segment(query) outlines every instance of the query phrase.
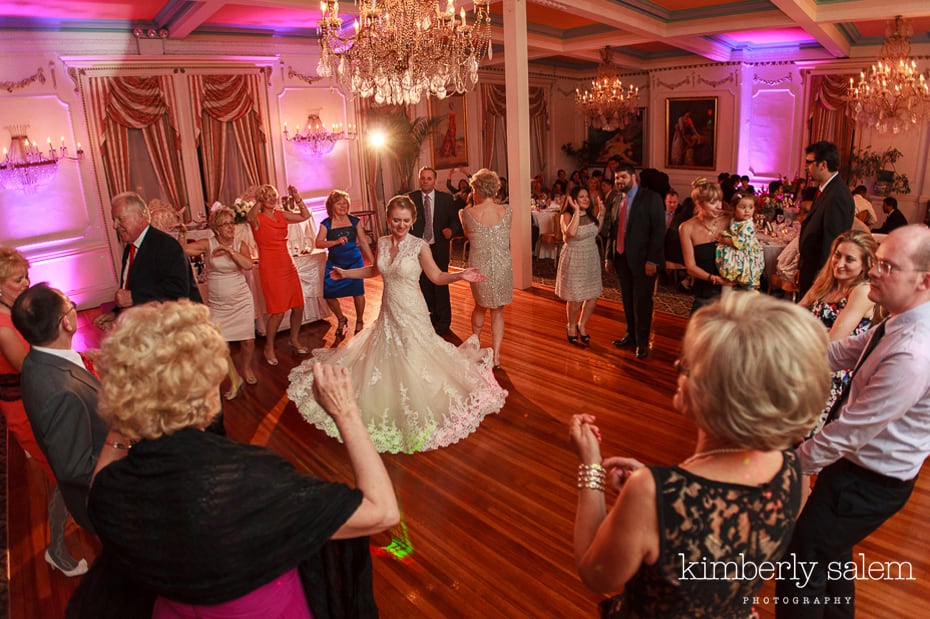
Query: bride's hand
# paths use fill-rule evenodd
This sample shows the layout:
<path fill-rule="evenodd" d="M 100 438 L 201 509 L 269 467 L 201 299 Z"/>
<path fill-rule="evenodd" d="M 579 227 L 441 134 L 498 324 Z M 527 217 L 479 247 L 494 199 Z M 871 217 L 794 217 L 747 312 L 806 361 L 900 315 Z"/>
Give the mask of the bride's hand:
<path fill-rule="evenodd" d="M 462 279 L 469 282 L 476 283 L 485 281 L 486 277 L 477 270 L 477 268 L 471 267 L 464 270 L 460 273 Z"/>

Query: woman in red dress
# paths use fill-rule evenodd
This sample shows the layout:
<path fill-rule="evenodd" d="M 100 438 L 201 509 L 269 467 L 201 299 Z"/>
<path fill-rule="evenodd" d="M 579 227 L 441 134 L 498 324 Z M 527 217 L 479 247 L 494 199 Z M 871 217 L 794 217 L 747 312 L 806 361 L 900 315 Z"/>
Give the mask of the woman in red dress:
<path fill-rule="evenodd" d="M 304 355 L 310 352 L 299 342 L 299 332 L 303 316 L 304 298 L 297 270 L 288 249 L 288 224 L 299 223 L 309 219 L 310 214 L 295 187 L 289 186 L 288 191 L 299 209 L 299 214 L 282 210 L 278 192 L 272 185 L 259 186 L 255 196 L 255 204 L 249 212 L 248 217 L 259 252 L 259 270 L 266 311 L 269 315 L 266 326 L 266 343 L 264 349 L 264 356 L 267 363 L 273 366 L 278 364 L 274 345 L 275 337 L 285 312 L 290 309 L 290 345 L 297 354 Z"/>

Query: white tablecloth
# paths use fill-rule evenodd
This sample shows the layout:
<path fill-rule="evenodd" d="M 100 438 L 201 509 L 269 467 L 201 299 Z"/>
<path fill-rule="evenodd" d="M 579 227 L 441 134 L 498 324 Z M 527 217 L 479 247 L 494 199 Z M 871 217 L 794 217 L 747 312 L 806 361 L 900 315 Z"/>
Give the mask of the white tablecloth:
<path fill-rule="evenodd" d="M 764 258 L 764 274 L 769 281 L 776 270 L 778 257 L 787 244 L 799 233 L 799 226 L 793 226 L 788 228 L 785 232 L 771 236 L 763 233 L 757 233 L 757 237 L 762 245 Z"/>

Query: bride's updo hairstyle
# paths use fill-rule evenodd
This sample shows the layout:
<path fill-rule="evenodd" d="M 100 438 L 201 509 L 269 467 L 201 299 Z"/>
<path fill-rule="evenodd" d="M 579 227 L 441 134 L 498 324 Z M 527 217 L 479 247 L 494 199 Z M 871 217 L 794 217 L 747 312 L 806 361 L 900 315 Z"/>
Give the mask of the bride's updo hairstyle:
<path fill-rule="evenodd" d="M 389 217 L 392 210 L 397 209 L 410 211 L 412 216 L 412 222 L 417 221 L 417 209 L 415 203 L 406 195 L 395 195 L 388 203 L 386 209 L 386 213 Z"/>

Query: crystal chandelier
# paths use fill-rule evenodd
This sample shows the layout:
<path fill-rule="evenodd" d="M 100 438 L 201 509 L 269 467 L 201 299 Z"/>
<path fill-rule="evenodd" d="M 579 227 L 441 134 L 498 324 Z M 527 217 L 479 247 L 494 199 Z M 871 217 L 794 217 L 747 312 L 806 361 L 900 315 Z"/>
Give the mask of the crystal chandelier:
<path fill-rule="evenodd" d="M 60 148 L 56 149 L 51 143 L 51 138 L 48 138 L 48 153 L 43 153 L 36 142 L 30 142 L 27 133 L 28 125 L 20 124 L 7 127 L 11 135 L 10 148 L 3 148 L 3 157 L 0 163 L 0 187 L 6 189 L 32 191 L 51 180 L 56 174 L 59 160 L 64 159 L 81 160 L 84 154 L 78 142 L 75 157 L 69 157 L 62 136 Z"/>
<path fill-rule="evenodd" d="M 474 86 L 477 81 L 478 64 L 486 53 L 489 59 L 492 54 L 490 32 L 489 0 L 474 0 L 471 22 L 466 19 L 465 8 L 456 16 L 452 0 L 447 0 L 446 11 L 441 11 L 437 0 L 361 0 L 354 34 L 343 33 L 338 0 L 321 0 L 322 18 L 318 25 L 321 54 L 317 70 L 320 76 L 334 79 L 344 92 L 351 92 L 363 98 L 374 97 L 375 102 L 398 105 L 418 103 L 422 95 L 443 98 L 453 92 L 462 93 Z"/>
<path fill-rule="evenodd" d="M 612 53 L 608 46 L 600 51 L 602 62 L 598 67 L 591 89 L 583 91 L 576 89 L 576 105 L 584 114 L 587 122 L 593 127 L 607 131 L 623 127 L 635 111 L 639 101 L 639 89 L 631 85 L 625 88 L 619 77 L 618 67 L 611 61 Z"/>
<path fill-rule="evenodd" d="M 286 121 L 284 124 L 283 133 L 284 138 L 306 155 L 312 157 L 319 157 L 330 153 L 338 141 L 355 139 L 357 135 L 353 124 L 348 125 L 348 129 L 344 130 L 341 124 L 334 124 L 331 131 L 327 130 L 320 118 L 319 113 L 314 111 L 308 115 L 306 127 L 302 132 L 298 124 L 293 136 L 289 135 Z"/>
<path fill-rule="evenodd" d="M 930 111 L 930 88 L 926 74 L 918 72 L 916 62 L 909 57 L 910 49 L 909 39 L 913 28 L 899 16 L 886 25 L 886 37 L 882 47 L 880 60 L 867 72 L 861 72 L 858 83 L 850 78 L 848 99 L 850 104 L 849 113 L 859 124 L 873 128 L 882 133 L 899 133 L 909 125 L 917 125 Z"/>

